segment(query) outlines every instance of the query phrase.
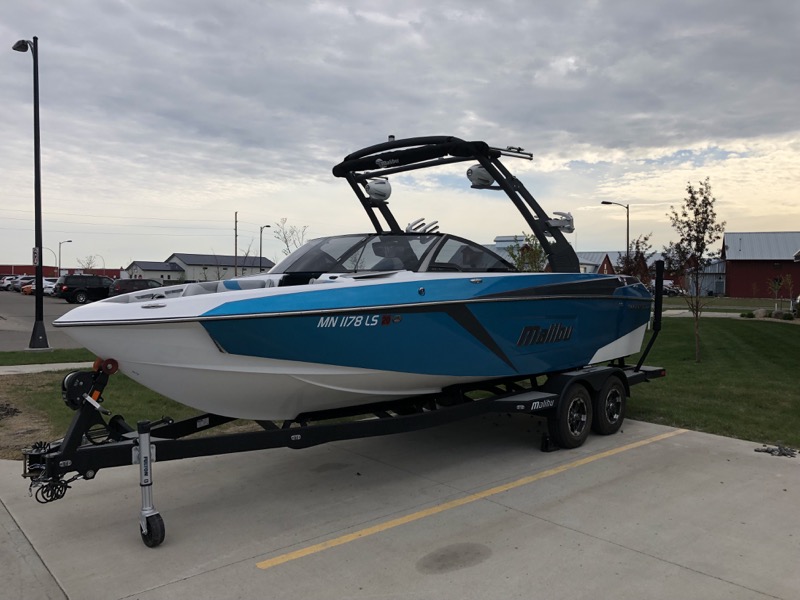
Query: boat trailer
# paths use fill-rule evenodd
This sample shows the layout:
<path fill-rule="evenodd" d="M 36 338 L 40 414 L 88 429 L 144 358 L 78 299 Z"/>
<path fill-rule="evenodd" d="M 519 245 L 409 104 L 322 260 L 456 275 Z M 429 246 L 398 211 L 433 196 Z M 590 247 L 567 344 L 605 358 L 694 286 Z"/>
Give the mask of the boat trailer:
<path fill-rule="evenodd" d="M 100 469 L 138 464 L 141 490 L 140 531 L 143 542 L 149 547 L 159 546 L 165 538 L 164 522 L 153 503 L 153 463 L 179 459 L 284 447 L 299 449 L 334 441 L 378 436 L 423 429 L 487 413 L 518 413 L 542 416 L 547 419 L 548 431 L 542 435 L 541 450 L 578 447 L 587 437 L 590 429 L 607 434 L 616 432 L 622 424 L 625 400 L 632 385 L 666 375 L 662 368 L 619 364 L 585 368 L 549 376 L 541 385 L 538 378 L 514 381 L 506 380 L 448 389 L 434 397 L 414 397 L 403 400 L 300 415 L 294 420 L 280 422 L 260 421 L 263 430 L 189 438 L 193 435 L 236 419 L 212 414 L 205 414 L 177 421 L 167 417 L 154 421 L 139 421 L 134 429 L 121 415 L 112 415 L 104 406 L 103 393 L 111 375 L 117 371 L 117 361 L 97 359 L 92 371 L 77 371 L 67 375 L 62 384 L 62 399 L 75 413 L 64 438 L 50 443 L 39 442 L 23 450 L 23 477 L 30 478 L 30 492 L 42 504 L 62 499 L 75 480 L 92 480 Z"/>
<path fill-rule="evenodd" d="M 263 430 L 194 437 L 189 437 L 237 419 L 208 413 L 177 421 L 165 416 L 155 421 L 141 420 L 134 427 L 104 407 L 103 391 L 119 365 L 112 359 L 96 359 L 92 370 L 71 372 L 62 381 L 62 399 L 75 413 L 64 438 L 49 443 L 38 442 L 23 450 L 23 477 L 30 479 L 29 492 L 42 504 L 62 499 L 76 479 L 92 480 L 100 469 L 138 464 L 141 492 L 140 533 L 145 546 L 156 547 L 165 540 L 165 524 L 153 501 L 153 463 L 195 457 L 217 455 L 283 447 L 299 449 L 334 441 L 380 436 L 423 429 L 487 413 L 526 414 L 546 418 L 548 431 L 541 436 L 542 451 L 580 447 L 592 430 L 604 436 L 618 432 L 624 419 L 626 402 L 631 386 L 667 375 L 663 368 L 643 365 L 661 328 L 663 261 L 657 261 L 653 333 L 636 365 L 625 364 L 623 358 L 603 366 L 591 366 L 558 373 L 493 380 L 445 388 L 442 393 L 298 415 L 295 419 L 283 421 L 257 421 Z"/>

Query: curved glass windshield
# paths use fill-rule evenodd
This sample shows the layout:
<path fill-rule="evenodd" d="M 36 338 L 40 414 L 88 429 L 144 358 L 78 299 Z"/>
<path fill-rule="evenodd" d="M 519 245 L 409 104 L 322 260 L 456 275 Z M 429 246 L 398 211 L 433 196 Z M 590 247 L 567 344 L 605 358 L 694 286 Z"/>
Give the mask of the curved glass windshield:
<path fill-rule="evenodd" d="M 394 271 L 398 270 L 419 271 L 514 271 L 514 267 L 486 248 L 462 239 L 440 234 L 358 234 L 315 239 L 305 244 L 271 269 L 269 273 L 351 273 L 367 271 Z"/>

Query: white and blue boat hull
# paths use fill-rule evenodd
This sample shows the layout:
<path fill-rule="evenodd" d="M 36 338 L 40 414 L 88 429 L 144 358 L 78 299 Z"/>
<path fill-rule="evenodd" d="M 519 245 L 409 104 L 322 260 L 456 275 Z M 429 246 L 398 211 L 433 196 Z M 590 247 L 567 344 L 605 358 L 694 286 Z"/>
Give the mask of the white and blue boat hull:
<path fill-rule="evenodd" d="M 651 297 L 642 284 L 612 276 L 576 274 L 427 274 L 400 272 L 365 278 L 323 275 L 312 286 L 270 287 L 270 276 L 262 278 L 268 287 L 191 295 L 191 283 L 163 299 L 134 294 L 80 307 L 55 323 L 100 357 L 117 359 L 123 372 L 151 389 L 199 410 L 240 418 L 271 420 L 291 419 L 302 413 L 435 393 L 450 385 L 500 378 L 545 374 L 612 360 L 639 352 L 650 315 Z"/>

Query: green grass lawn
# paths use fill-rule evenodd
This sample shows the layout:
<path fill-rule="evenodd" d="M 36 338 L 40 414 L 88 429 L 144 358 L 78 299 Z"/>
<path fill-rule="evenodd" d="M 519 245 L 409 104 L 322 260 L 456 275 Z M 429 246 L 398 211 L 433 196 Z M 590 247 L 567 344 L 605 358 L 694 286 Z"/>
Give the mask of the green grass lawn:
<path fill-rule="evenodd" d="M 667 368 L 667 378 L 633 387 L 628 407 L 628 418 L 664 424 L 765 443 L 800 446 L 800 392 L 798 384 L 798 363 L 800 359 L 800 327 L 792 323 L 742 319 L 701 319 L 701 362 L 696 364 L 694 356 L 693 321 L 689 318 L 665 318 L 663 322 L 663 329 L 646 363 Z"/>
<path fill-rule="evenodd" d="M 0 352 L 0 366 L 18 365 L 39 364 L 68 363 L 71 362 L 93 362 L 96 358 L 94 354 L 85 349 L 57 349 L 54 350 L 18 351 L 4 352 Z"/>
<path fill-rule="evenodd" d="M 115 414 L 121 414 L 131 426 L 135 427 L 137 421 L 144 419 L 156 420 L 164 416 L 169 416 L 177 420 L 201 413 L 200 412 L 164 397 L 142 386 L 120 372 L 111 377 L 103 395 L 105 399 L 103 406 Z M 18 381 L 23 382 L 17 388 L 17 392 L 26 399 L 28 406 L 46 414 L 57 437 L 63 436 L 74 414 L 72 410 L 68 409 L 61 399 L 61 382 L 68 371 L 16 376 Z"/>

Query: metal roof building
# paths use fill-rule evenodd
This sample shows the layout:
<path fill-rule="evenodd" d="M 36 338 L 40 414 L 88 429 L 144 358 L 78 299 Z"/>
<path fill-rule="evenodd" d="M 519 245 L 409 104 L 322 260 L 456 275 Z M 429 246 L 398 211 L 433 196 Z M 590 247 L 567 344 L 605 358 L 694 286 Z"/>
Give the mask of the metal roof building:
<path fill-rule="evenodd" d="M 726 260 L 792 260 L 796 253 L 800 252 L 800 232 L 732 232 L 724 234 L 722 257 Z"/>
<path fill-rule="evenodd" d="M 800 263 L 794 260 L 800 249 L 800 232 L 730 232 L 724 234 L 722 257 L 726 261 L 725 274 L 725 293 L 732 297 L 749 297 L 768 298 L 773 296 L 769 284 L 779 279 L 785 283 L 778 296 L 788 298 L 795 295 L 800 287 Z"/>
<path fill-rule="evenodd" d="M 134 261 L 126 270 L 131 278 L 150 278 L 177 283 L 184 280 L 195 281 L 202 281 L 226 279 L 236 276 L 242 276 L 253 275 L 270 269 L 274 264 L 270 259 L 253 256 L 244 256 L 180 253 L 173 253 L 164 262 L 144 261 Z"/>

